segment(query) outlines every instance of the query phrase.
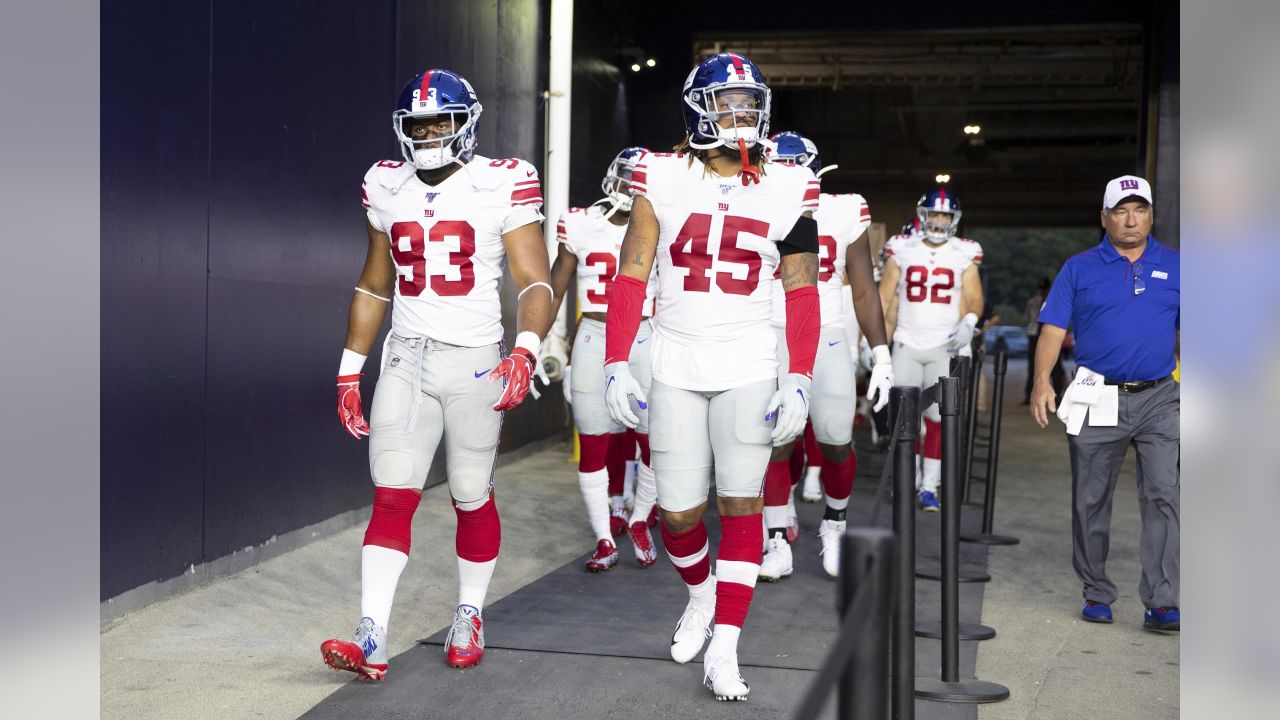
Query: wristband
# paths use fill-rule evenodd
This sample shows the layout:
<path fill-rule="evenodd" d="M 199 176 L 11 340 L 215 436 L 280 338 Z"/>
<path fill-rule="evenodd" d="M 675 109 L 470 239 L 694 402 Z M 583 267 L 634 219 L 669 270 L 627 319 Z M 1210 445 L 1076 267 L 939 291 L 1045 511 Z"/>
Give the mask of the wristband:
<path fill-rule="evenodd" d="M 366 360 L 367 356 L 345 348 L 344 349 L 341 357 L 338 375 L 343 376 L 355 375 L 360 373 Z"/>
<path fill-rule="evenodd" d="M 542 341 L 537 334 L 531 331 L 522 331 L 516 335 L 514 350 L 525 350 L 535 364 Z"/>

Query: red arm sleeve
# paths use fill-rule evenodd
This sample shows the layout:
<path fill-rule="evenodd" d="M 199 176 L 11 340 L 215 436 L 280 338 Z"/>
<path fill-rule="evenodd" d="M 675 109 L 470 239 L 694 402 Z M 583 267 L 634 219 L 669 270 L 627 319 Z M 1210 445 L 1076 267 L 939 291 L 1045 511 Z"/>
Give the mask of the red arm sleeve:
<path fill-rule="evenodd" d="M 606 318 L 606 341 L 605 364 L 629 360 L 629 354 L 638 331 L 642 315 L 642 310 L 646 295 L 647 283 L 632 277 L 620 274 L 615 277 L 608 294 L 608 308 Z"/>
<path fill-rule="evenodd" d="M 804 286 L 785 293 L 786 327 L 786 340 L 790 362 L 788 371 L 811 377 L 814 365 L 820 334 L 820 304 L 818 290 L 813 286 Z"/>

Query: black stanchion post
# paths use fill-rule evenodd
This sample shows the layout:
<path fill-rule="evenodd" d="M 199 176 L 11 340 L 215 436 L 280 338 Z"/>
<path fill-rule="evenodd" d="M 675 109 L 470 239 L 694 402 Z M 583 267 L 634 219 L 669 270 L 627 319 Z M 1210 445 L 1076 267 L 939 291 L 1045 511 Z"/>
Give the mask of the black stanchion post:
<path fill-rule="evenodd" d="M 899 428 L 898 441 L 893 449 L 893 479 L 894 483 L 893 528 L 897 538 L 896 591 L 892 646 L 893 667 L 892 676 L 892 719 L 897 720 L 914 720 L 915 642 L 915 445 L 919 434 L 920 414 L 920 387 L 896 386 L 891 391 L 891 405 L 895 410 L 890 427 Z"/>
<path fill-rule="evenodd" d="M 931 677 L 916 677 L 916 696 L 931 699 L 967 702 L 992 702 L 1008 698 L 1008 689 L 995 684 L 972 680 L 962 682 L 959 677 L 959 643 L 965 631 L 984 630 L 994 637 L 994 630 L 980 625 L 962 626 L 959 620 L 959 536 L 960 504 L 943 502 L 943 551 L 942 621 L 938 627 L 942 641 L 941 651 L 942 661 L 941 681 Z M 961 407 L 958 378 L 941 378 L 940 410 L 942 418 L 942 483 L 944 498 L 949 492 L 957 492 L 958 482 L 960 437 L 959 418 Z"/>
<path fill-rule="evenodd" d="M 998 347 L 993 362 L 994 373 L 991 427 L 991 436 L 984 494 L 982 532 L 976 535 L 962 535 L 961 540 L 989 545 L 1014 545 L 1020 542 L 1017 537 L 993 534 L 993 521 L 998 463 L 1005 376 L 1007 369 L 1007 352 L 1004 347 Z"/>
<path fill-rule="evenodd" d="M 980 624 L 959 622 L 959 539 L 961 502 L 947 502 L 946 498 L 958 496 L 959 478 L 960 424 L 961 398 L 959 377 L 939 378 L 940 389 L 939 406 L 941 417 L 942 449 L 942 495 L 944 499 L 942 511 L 942 573 L 935 578 L 942 580 L 942 621 L 917 623 L 916 630 L 918 637 L 941 638 L 944 669 L 950 652 L 955 660 L 959 640 L 985 640 L 995 637 L 995 629 Z M 918 571 L 917 576 L 934 578 Z M 919 694 L 919 683 L 917 679 L 917 694 Z"/>
<path fill-rule="evenodd" d="M 840 578 L 842 587 L 838 597 L 838 609 L 842 618 L 850 611 L 858 592 L 870 593 L 871 603 L 864 619 L 863 632 L 839 684 L 837 717 L 843 720 L 884 719 L 888 709 L 889 659 L 889 634 L 893 581 L 895 537 L 892 532 L 884 528 L 861 527 L 848 530 L 842 538 Z"/>

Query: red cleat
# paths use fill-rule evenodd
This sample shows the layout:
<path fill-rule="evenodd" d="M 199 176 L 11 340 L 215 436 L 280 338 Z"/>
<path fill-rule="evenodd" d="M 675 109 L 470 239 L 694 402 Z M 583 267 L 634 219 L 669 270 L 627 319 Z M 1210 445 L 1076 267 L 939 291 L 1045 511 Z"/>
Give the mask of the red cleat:
<path fill-rule="evenodd" d="M 482 619 L 478 610 L 470 605 L 461 605 L 455 610 L 454 621 L 446 641 L 448 665 L 457 668 L 466 668 L 478 665 L 484 657 L 484 636 Z"/>
<path fill-rule="evenodd" d="M 584 564 L 586 571 L 594 573 L 606 571 L 616 566 L 619 560 L 619 554 L 615 544 L 607 539 L 600 539 L 597 544 L 594 554 Z"/>
<path fill-rule="evenodd" d="M 321 650 L 325 663 L 330 667 L 336 670 L 343 670 L 355 673 L 358 679 L 368 681 L 384 681 L 388 664 L 372 664 L 367 662 L 364 652 L 355 643 L 336 639 L 330 639 L 321 644 Z"/>
<path fill-rule="evenodd" d="M 636 560 L 641 567 L 649 567 L 656 563 L 656 553 L 649 527 L 645 522 L 637 521 L 630 526 L 629 533 L 633 543 Z"/>

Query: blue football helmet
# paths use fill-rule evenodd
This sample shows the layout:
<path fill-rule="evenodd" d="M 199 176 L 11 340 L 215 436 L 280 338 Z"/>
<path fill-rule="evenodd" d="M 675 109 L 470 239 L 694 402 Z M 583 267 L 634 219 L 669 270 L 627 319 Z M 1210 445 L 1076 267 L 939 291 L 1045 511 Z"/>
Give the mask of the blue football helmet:
<path fill-rule="evenodd" d="M 752 147 L 768 134 L 771 94 L 758 67 L 746 57 L 735 53 L 723 52 L 704 59 L 690 72 L 683 86 L 683 114 L 690 146 L 696 149 L 708 149 L 722 145 L 736 147 L 741 140 L 746 147 Z M 717 122 L 727 115 L 735 116 L 734 126 L 722 128 Z"/>
<path fill-rule="evenodd" d="M 785 131 L 772 136 L 771 141 L 776 145 L 770 156 L 774 160 L 789 162 L 808 168 L 816 174 L 821 170 L 822 165 L 816 145 L 812 141 L 796 132 Z"/>
<path fill-rule="evenodd" d="M 912 236 L 920 233 L 920 221 L 918 217 L 912 217 L 911 220 L 904 224 L 900 234 Z"/>
<path fill-rule="evenodd" d="M 955 235 L 961 217 L 960 202 L 944 188 L 940 187 L 921 196 L 917 204 L 916 215 L 921 229 L 926 237 L 935 242 L 944 242 Z M 939 214 L 944 214 L 947 218 L 938 220 L 929 219 Z"/>
<path fill-rule="evenodd" d="M 453 162 L 464 165 L 474 154 L 478 121 L 482 108 L 472 87 L 466 79 L 451 71 L 442 69 L 429 69 L 414 76 L 402 89 L 393 117 L 393 128 L 405 159 L 410 165 L 423 170 L 434 170 Z M 445 136 L 429 139 L 413 139 L 412 126 L 420 119 L 447 119 L 451 121 L 452 131 Z"/>
<path fill-rule="evenodd" d="M 645 148 L 635 146 L 622 149 L 610 164 L 601 185 L 602 190 L 612 203 L 616 212 L 630 212 L 632 200 L 629 190 L 631 177 L 640 156 L 649 150 Z"/>

